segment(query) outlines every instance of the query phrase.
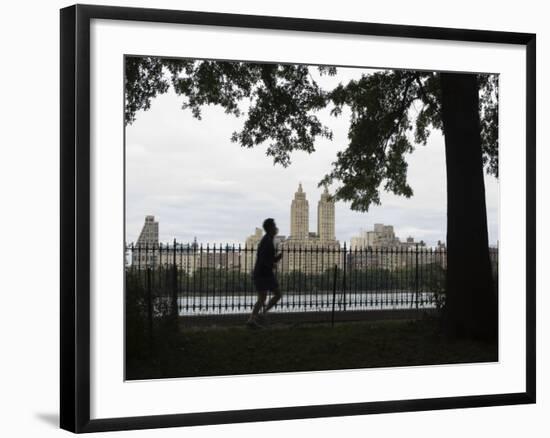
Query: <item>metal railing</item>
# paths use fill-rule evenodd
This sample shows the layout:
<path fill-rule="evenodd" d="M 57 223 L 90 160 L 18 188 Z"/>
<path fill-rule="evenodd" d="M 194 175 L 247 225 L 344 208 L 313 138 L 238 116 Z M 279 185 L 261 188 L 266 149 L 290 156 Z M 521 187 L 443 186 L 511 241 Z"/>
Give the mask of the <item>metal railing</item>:
<path fill-rule="evenodd" d="M 393 248 L 348 248 L 344 245 L 299 247 L 280 245 L 277 251 L 284 255 L 276 267 L 276 274 L 283 297 L 271 312 L 312 312 L 422 309 L 437 308 L 444 300 L 445 271 L 448 260 L 445 248 L 429 248 L 417 245 Z M 179 244 L 175 241 L 170 244 L 126 246 L 126 297 L 142 297 L 150 318 L 162 312 L 183 316 L 242 314 L 250 312 L 257 298 L 252 276 L 256 253 L 256 246 Z M 498 274 L 498 249 L 489 248 L 495 279 Z"/>

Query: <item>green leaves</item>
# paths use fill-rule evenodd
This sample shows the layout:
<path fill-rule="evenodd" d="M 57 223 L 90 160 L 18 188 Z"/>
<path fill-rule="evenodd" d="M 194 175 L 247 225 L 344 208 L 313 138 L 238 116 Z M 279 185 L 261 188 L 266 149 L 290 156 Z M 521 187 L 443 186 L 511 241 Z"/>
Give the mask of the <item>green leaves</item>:
<path fill-rule="evenodd" d="M 481 135 L 483 158 L 483 163 L 487 169 L 487 173 L 492 175 L 498 178 L 498 83 L 499 75 L 478 75 L 478 82 L 480 86 L 480 91 L 479 106 L 481 129 Z"/>
<path fill-rule="evenodd" d="M 336 87 L 331 95 L 335 106 L 334 115 L 341 114 L 341 108 L 346 104 L 351 110 L 351 121 L 348 134 L 349 142 L 348 148 L 337 155 L 337 159 L 333 164 L 333 170 L 323 178 L 319 185 L 331 184 L 336 180 L 344 183 L 335 191 L 335 199 L 350 201 L 352 210 L 367 211 L 372 204 L 380 205 L 380 188 L 409 198 L 413 193 L 412 188 L 407 183 L 407 164 L 404 155 L 413 151 L 413 147 L 407 136 L 407 132 L 411 126 L 408 109 L 417 97 L 417 88 L 415 84 L 416 72 L 384 71 L 362 76 L 358 81 L 350 81 L 347 86 Z"/>
<path fill-rule="evenodd" d="M 318 186 L 341 182 L 335 193 L 335 199 L 350 201 L 352 210 L 367 211 L 372 204 L 380 205 L 380 188 L 410 198 L 414 192 L 407 182 L 407 168 L 406 155 L 414 151 L 414 144 L 426 145 L 430 132 L 435 129 L 442 130 L 441 105 L 441 92 L 438 72 L 401 71 L 380 71 L 364 76 L 359 80 L 335 87 L 330 94 L 334 107 L 331 114 L 338 117 L 345 105 L 351 109 L 351 121 L 348 135 L 349 145 L 345 151 L 337 155 L 337 159 L 333 164 L 333 170 L 322 179 Z M 479 75 L 481 100 L 480 107 L 483 158 L 489 173 L 498 176 L 498 75 Z M 408 131 L 413 131 L 412 137 Z"/>
<path fill-rule="evenodd" d="M 417 144 L 426 145 L 429 134 L 432 129 L 442 130 L 441 109 L 441 94 L 439 80 L 439 75 L 435 73 L 416 74 L 415 81 L 417 88 L 420 107 L 417 113 L 415 126 L 414 139 Z"/>
<path fill-rule="evenodd" d="M 150 108 L 151 99 L 160 94 L 166 93 L 169 87 L 168 81 L 164 78 L 163 71 L 163 60 L 159 58 L 147 57 L 125 57 L 125 95 L 126 99 L 125 112 L 125 123 L 130 124 L 134 121 L 136 112 L 140 110 L 146 110 Z"/>
<path fill-rule="evenodd" d="M 173 61 L 166 65 L 172 75 L 172 84 L 176 93 L 184 98 L 182 109 L 191 109 L 193 116 L 199 119 L 201 118 L 201 106 L 206 105 L 218 105 L 224 108 L 227 114 L 232 114 L 237 117 L 242 114 L 237 104 L 242 100 L 251 96 L 253 84 L 259 79 L 259 73 L 255 65 L 246 65 L 242 63 L 237 63 L 210 61 Z"/>
<path fill-rule="evenodd" d="M 166 93 L 171 84 L 178 95 L 182 97 L 182 108 L 191 110 L 194 117 L 201 119 L 201 108 L 205 105 L 217 105 L 235 117 L 246 116 L 242 129 L 232 134 L 231 140 L 247 148 L 267 144 L 266 155 L 272 158 L 274 163 L 285 167 L 291 164 L 291 153 L 297 149 L 311 153 L 315 151 L 315 142 L 318 137 L 332 139 L 332 131 L 316 116 L 319 110 L 331 107 L 331 116 L 341 116 L 344 107 L 349 107 L 351 114 L 347 148 L 337 154 L 332 170 L 321 179 L 319 186 L 337 183 L 334 200 L 350 201 L 352 210 L 367 211 L 372 204 L 380 204 L 380 189 L 410 198 L 414 193 L 407 181 L 407 154 L 413 153 L 415 145 L 426 145 L 430 132 L 435 129 L 442 130 L 441 107 L 441 93 L 438 73 L 400 70 L 377 71 L 324 91 L 311 76 L 309 66 L 292 64 L 273 64 L 143 57 L 126 57 L 126 96 L 125 123 L 132 124 L 138 111 L 150 109 L 151 100 L 159 94 Z M 498 75 L 478 75 L 483 159 L 489 173 L 498 176 Z M 319 75 L 335 76 L 338 69 L 330 66 L 318 66 Z M 248 101 L 248 109 L 243 112 L 242 101 Z"/>
<path fill-rule="evenodd" d="M 290 163 L 290 153 L 295 150 L 302 150 L 310 153 L 315 151 L 315 138 L 320 137 L 332 138 L 332 132 L 321 123 L 315 112 L 327 106 L 327 96 L 311 77 L 307 66 L 293 65 L 265 65 L 260 68 L 261 74 L 261 81 L 254 90 L 252 102 L 242 131 L 233 133 L 232 140 L 250 148 L 270 140 L 266 154 L 273 157 L 274 163 L 287 167 Z"/>

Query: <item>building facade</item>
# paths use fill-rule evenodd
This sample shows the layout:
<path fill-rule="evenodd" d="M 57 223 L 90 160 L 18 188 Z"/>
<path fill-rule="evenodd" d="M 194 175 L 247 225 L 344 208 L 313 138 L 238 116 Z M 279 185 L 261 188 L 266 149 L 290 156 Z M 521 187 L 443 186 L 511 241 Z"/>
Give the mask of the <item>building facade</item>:
<path fill-rule="evenodd" d="M 445 243 L 438 241 L 436 248 L 428 248 L 423 240 L 416 242 L 410 235 L 404 242 L 396 236 L 392 225 L 375 224 L 373 230 L 360 232 L 359 236 L 351 237 L 351 249 L 348 259 L 352 267 L 360 270 L 370 268 L 391 269 L 411 267 L 428 264 L 437 264 L 446 269 L 447 264 Z"/>
<path fill-rule="evenodd" d="M 320 273 L 342 264 L 343 257 L 340 251 L 340 244 L 335 238 L 335 206 L 326 187 L 320 199 L 317 210 L 317 232 L 309 232 L 309 207 L 306 195 L 300 182 L 291 204 L 291 235 L 281 243 L 280 247 L 283 257 L 278 265 L 279 272 L 285 272 L 300 271 L 306 273 Z"/>
<path fill-rule="evenodd" d="M 146 267 L 146 266 L 155 267 L 159 262 L 159 254 L 154 249 L 159 247 L 159 224 L 152 215 L 147 215 L 143 226 L 135 245 L 131 255 L 131 262 L 133 266 Z"/>
<path fill-rule="evenodd" d="M 307 240 L 309 233 L 309 204 L 306 198 L 306 194 L 303 190 L 301 182 L 291 203 L 291 213 L 290 222 L 291 226 L 290 235 L 290 239 Z"/>

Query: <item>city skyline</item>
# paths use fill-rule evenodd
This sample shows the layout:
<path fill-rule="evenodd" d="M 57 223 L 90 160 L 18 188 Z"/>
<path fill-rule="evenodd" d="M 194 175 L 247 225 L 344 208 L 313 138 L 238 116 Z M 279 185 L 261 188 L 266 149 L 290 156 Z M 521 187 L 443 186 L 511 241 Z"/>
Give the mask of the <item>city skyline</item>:
<path fill-rule="evenodd" d="M 353 241 L 363 234 L 374 231 L 377 225 L 384 225 L 386 222 L 368 222 L 346 238 L 342 239 L 338 236 L 334 211 L 338 203 L 333 203 L 332 210 L 331 224 L 327 225 L 325 220 L 322 226 L 323 219 L 320 202 L 317 208 L 317 216 L 310 216 L 306 198 L 307 194 L 300 181 L 298 190 L 291 202 L 289 210 L 290 216 L 286 230 L 281 228 L 281 221 L 274 217 L 279 229 L 279 236 L 286 238 L 291 236 L 304 238 L 311 234 L 317 234 L 318 238 L 322 229 L 329 230 L 324 232 L 330 234 L 331 238 L 342 242 L 349 246 L 353 245 Z M 184 244 L 196 241 L 206 244 L 244 244 L 248 238 L 220 240 L 201 240 L 191 231 L 185 233 L 189 236 L 193 235 L 192 238 L 184 239 L 178 238 L 178 233 L 172 236 L 162 232 L 161 218 L 154 214 L 144 215 L 145 221 L 154 220 L 156 225 L 156 238 L 158 242 L 168 244 L 172 243 L 174 239 L 179 242 Z M 395 235 L 403 241 L 409 237 L 428 246 L 437 247 L 442 242 L 446 241 L 445 236 L 440 236 L 437 240 L 429 241 L 419 238 L 410 232 L 404 232 L 407 228 L 395 229 Z M 305 215 L 301 212 L 295 214 L 293 210 L 303 210 L 296 208 L 297 197 L 298 193 L 303 193 L 305 204 Z M 138 243 L 142 237 L 144 230 L 143 220 L 140 227 L 136 234 L 136 240 L 127 239 L 128 243 Z M 329 190 L 325 187 L 319 196 L 319 200 L 325 200 Z M 261 229 L 261 223 L 255 223 L 251 229 Z M 489 241 L 489 246 L 497 246 L 498 239 L 494 242 Z M 315 228 L 317 232 L 309 232 Z M 392 223 L 391 228 L 397 228 Z"/>
<path fill-rule="evenodd" d="M 321 247 L 340 248 L 340 243 L 336 231 L 335 203 L 331 198 L 327 188 L 325 187 L 317 204 L 317 215 L 314 219 L 317 223 L 317 231 L 310 231 L 309 201 L 300 181 L 290 205 L 290 228 L 289 233 L 282 233 L 280 229 L 276 240 L 284 245 L 295 247 L 315 245 Z M 358 230 L 358 234 L 351 237 L 349 241 L 345 241 L 341 243 L 352 249 L 356 247 L 376 247 L 380 246 L 389 247 L 407 247 L 416 245 L 427 246 L 423 240 L 417 241 L 412 235 L 402 236 L 395 234 L 394 225 L 374 223 L 370 230 L 362 228 Z M 173 239 L 163 242 L 159 238 L 159 220 L 153 215 L 146 215 L 144 223 L 136 241 L 127 243 L 133 243 L 137 246 L 146 246 L 153 247 L 161 243 L 169 245 L 173 243 Z M 238 242 L 244 246 L 256 246 L 259 242 L 264 233 L 261 227 L 256 226 L 255 231 L 243 240 Z M 183 245 L 198 244 L 224 245 L 231 242 L 198 242 L 195 235 L 192 241 L 177 241 Z M 445 245 L 445 239 L 439 239 L 434 247 L 440 248 Z"/>

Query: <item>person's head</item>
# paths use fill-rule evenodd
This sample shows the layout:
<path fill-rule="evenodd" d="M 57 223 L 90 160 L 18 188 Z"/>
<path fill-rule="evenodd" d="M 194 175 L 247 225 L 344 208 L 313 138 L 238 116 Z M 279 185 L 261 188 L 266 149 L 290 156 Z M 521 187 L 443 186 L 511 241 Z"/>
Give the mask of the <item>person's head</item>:
<path fill-rule="evenodd" d="M 274 236 L 278 233 L 278 229 L 273 218 L 268 218 L 264 220 L 263 224 L 263 228 L 266 233 L 272 236 Z"/>

